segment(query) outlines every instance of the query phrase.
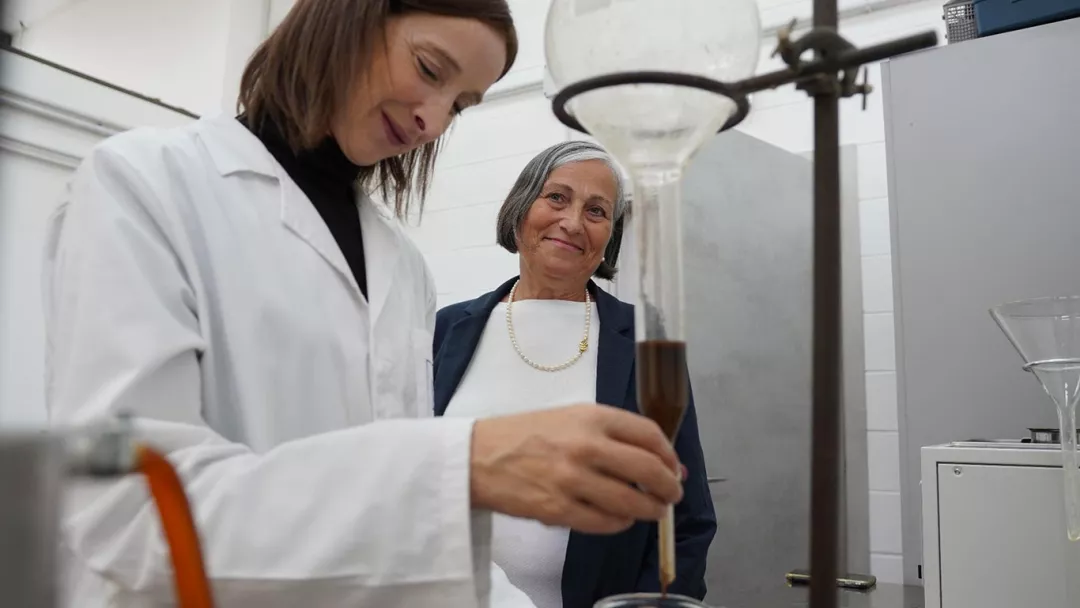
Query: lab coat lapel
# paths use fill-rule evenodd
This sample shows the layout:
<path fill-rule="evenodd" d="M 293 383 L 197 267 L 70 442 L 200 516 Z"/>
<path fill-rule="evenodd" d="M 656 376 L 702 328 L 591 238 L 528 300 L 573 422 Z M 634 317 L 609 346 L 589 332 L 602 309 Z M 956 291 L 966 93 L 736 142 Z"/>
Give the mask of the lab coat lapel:
<path fill-rule="evenodd" d="M 387 209 L 376 204 L 367 195 L 360 195 L 358 199 L 367 277 L 367 291 L 371 314 L 372 325 L 378 322 L 381 313 L 384 309 L 398 271 L 397 264 L 399 254 L 397 233 L 391 223 L 397 221 Z"/>
<path fill-rule="evenodd" d="M 285 174 L 284 170 L 279 169 L 281 190 L 281 220 L 290 231 L 310 246 L 333 267 L 352 290 L 356 298 L 363 300 L 362 293 L 337 243 L 322 217 L 308 198 L 296 184 Z"/>
<path fill-rule="evenodd" d="M 345 259 L 325 222 L 306 195 L 277 162 L 261 141 L 235 118 L 224 114 L 218 116 L 201 119 L 215 124 L 216 128 L 200 130 L 200 137 L 220 174 L 224 176 L 247 173 L 252 173 L 276 180 L 278 184 L 280 217 L 287 229 L 310 246 L 335 269 L 344 281 L 349 285 L 357 298 L 363 298 L 359 288 Z"/>
<path fill-rule="evenodd" d="M 631 409 L 636 408 L 636 400 L 632 399 L 630 380 L 634 362 L 633 317 L 632 309 L 597 287 L 594 283 L 590 282 L 589 289 L 595 300 L 600 323 L 596 381 L 596 401 L 601 404 Z M 571 532 L 566 553 L 562 581 L 563 606 L 590 606 L 597 599 L 595 595 L 601 584 L 606 556 L 613 548 L 613 537 L 593 535 Z"/>

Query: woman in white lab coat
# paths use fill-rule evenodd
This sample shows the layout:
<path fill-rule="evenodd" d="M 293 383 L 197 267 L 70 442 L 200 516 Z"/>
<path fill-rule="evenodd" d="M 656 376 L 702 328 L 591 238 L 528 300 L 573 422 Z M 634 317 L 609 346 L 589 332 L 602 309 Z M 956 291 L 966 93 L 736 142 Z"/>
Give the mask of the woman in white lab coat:
<path fill-rule="evenodd" d="M 589 405 L 485 420 L 421 418 L 431 413 L 431 341 L 436 299 L 431 277 L 420 254 L 396 223 L 430 179 L 439 138 L 457 112 L 473 104 L 513 63 L 517 41 L 505 0 L 301 0 L 253 57 L 242 80 L 242 116 L 209 118 L 175 131 L 137 130 L 112 138 L 93 151 L 76 173 L 67 198 L 50 222 L 45 281 L 48 353 L 47 403 L 56 424 L 76 425 L 121 412 L 133 413 L 139 436 L 169 454 L 193 502 L 217 602 L 221 606 L 467 607 L 488 604 L 490 510 L 594 533 L 618 532 L 637 519 L 655 519 L 680 496 L 676 457 L 656 425 L 626 411 Z M 172 601 L 170 567 L 156 515 L 139 478 L 79 488 L 64 523 L 71 606 L 157 606 Z M 375 205 L 363 192 L 380 189 L 388 206 Z"/>

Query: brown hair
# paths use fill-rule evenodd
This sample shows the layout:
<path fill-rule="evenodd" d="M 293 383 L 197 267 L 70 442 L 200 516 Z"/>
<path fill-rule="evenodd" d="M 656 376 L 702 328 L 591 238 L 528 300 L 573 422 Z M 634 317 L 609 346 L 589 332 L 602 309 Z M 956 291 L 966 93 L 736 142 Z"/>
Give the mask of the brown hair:
<path fill-rule="evenodd" d="M 494 29 L 505 40 L 507 57 L 503 75 L 510 69 L 517 55 L 517 35 L 506 0 L 298 0 L 279 26 L 256 50 L 245 68 L 241 81 L 238 108 L 251 126 L 257 127 L 268 120 L 277 125 L 294 152 L 315 147 L 325 138 L 336 110 L 343 103 L 360 67 L 366 64 L 371 56 L 374 43 L 383 41 L 383 31 L 389 17 L 419 12 L 445 16 L 476 19 Z M 401 218 L 408 213 L 411 196 L 418 193 L 420 208 L 430 184 L 440 144 L 440 138 L 419 148 L 362 169 L 358 180 L 363 188 L 376 188 L 386 202 L 393 202 L 395 214 Z"/>

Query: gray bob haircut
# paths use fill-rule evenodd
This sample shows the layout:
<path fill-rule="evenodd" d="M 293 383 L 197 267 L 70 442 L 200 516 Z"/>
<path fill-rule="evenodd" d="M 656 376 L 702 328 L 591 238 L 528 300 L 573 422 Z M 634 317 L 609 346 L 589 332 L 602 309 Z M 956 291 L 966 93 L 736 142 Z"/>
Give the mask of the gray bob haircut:
<path fill-rule="evenodd" d="M 616 180 L 616 197 L 612 222 L 612 232 L 605 250 L 604 259 L 594 273 L 597 278 L 611 280 L 617 272 L 617 262 L 625 222 L 630 204 L 627 186 L 621 172 L 610 155 L 599 145 L 583 141 L 568 141 L 551 146 L 529 161 L 516 180 L 499 211 L 496 225 L 497 244 L 511 253 L 517 253 L 517 235 L 531 206 L 540 195 L 544 184 L 554 169 L 567 164 L 590 160 L 602 160 L 611 170 Z"/>

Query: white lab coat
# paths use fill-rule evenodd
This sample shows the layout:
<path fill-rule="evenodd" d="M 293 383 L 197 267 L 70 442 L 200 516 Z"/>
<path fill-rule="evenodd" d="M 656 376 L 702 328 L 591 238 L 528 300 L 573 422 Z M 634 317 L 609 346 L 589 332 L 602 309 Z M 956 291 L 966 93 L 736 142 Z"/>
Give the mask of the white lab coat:
<path fill-rule="evenodd" d="M 218 605 L 272 607 L 360 606 L 417 608 L 487 606 L 490 516 L 470 509 L 469 456 L 472 420 L 450 419 L 406 420 L 431 416 L 431 345 L 436 295 L 425 261 L 389 213 L 365 197 L 359 202 L 370 300 L 365 300 L 329 230 L 307 198 L 254 136 L 231 117 L 221 116 L 173 130 L 136 130 L 112 138 L 95 149 L 75 174 L 67 199 L 50 222 L 44 282 L 48 345 L 47 404 L 55 424 L 76 425 L 122 411 L 133 413 L 140 436 L 166 452 L 181 474 L 193 501 Z M 168 553 L 141 478 L 135 477 L 77 488 L 63 526 L 71 604 L 79 607 L 171 605 L 174 600 Z"/>

